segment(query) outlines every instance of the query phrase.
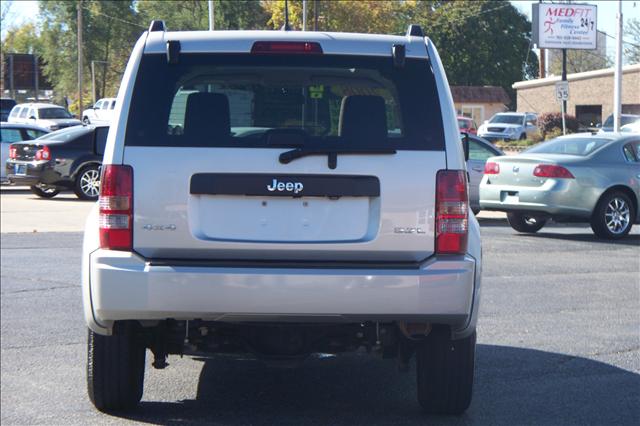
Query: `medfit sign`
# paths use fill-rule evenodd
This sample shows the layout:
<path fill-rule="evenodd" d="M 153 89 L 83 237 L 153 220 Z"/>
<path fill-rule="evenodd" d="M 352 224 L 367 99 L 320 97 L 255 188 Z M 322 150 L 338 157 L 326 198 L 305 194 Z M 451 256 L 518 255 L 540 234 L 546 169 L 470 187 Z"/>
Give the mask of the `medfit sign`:
<path fill-rule="evenodd" d="M 565 49 L 597 49 L 597 6 L 584 4 L 534 3 L 532 7 L 532 37 L 538 48 Z"/>

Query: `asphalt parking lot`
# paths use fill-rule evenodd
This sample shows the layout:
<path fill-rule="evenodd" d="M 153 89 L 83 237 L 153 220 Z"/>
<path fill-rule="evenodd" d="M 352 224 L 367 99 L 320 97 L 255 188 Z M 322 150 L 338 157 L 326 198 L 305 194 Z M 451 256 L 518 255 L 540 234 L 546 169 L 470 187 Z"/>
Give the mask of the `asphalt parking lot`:
<path fill-rule="evenodd" d="M 425 417 L 420 413 L 415 397 L 414 369 L 408 374 L 397 373 L 394 363 L 363 353 L 307 360 L 301 369 L 271 369 L 254 360 L 219 357 L 204 359 L 170 357 L 167 370 L 147 369 L 143 402 L 137 411 L 121 416 L 107 416 L 94 410 L 85 394 L 86 331 L 81 307 L 80 262 L 83 221 L 92 203 L 77 201 L 72 193 L 41 201 L 24 190 L 1 189 L 1 285 L 1 424 L 185 424 L 204 423 L 220 425 L 349 425 L 370 424 L 393 425 L 433 424 L 456 425 L 583 425 L 640 424 L 640 225 L 624 241 L 608 242 L 595 239 L 589 227 L 551 225 L 535 235 L 517 235 L 501 216 L 481 214 L 484 257 L 483 291 L 479 321 L 476 378 L 472 407 L 461 417 Z"/>

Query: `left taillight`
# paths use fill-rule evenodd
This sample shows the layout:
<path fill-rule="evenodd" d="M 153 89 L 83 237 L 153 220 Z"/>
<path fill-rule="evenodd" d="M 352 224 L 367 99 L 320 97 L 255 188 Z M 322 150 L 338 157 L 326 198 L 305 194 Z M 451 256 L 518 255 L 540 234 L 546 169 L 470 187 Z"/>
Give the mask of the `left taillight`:
<path fill-rule="evenodd" d="M 48 146 L 47 147 L 46 145 L 41 147 L 36 151 L 35 156 L 35 160 L 39 161 L 42 160 L 46 161 L 51 159 L 51 152 Z"/>
<path fill-rule="evenodd" d="M 558 178 L 573 179 L 574 177 L 570 171 L 564 167 L 557 165 L 544 164 L 540 164 L 535 167 L 533 172 L 534 176 L 538 177 L 553 178 Z"/>
<path fill-rule="evenodd" d="M 469 207 L 466 172 L 461 170 L 441 170 L 437 172 L 436 183 L 436 254 L 465 254 L 467 249 L 468 235 L 468 211 Z"/>
<path fill-rule="evenodd" d="M 16 159 L 17 157 L 17 149 L 14 145 L 10 145 L 9 152 L 9 158 L 12 159 Z"/>
<path fill-rule="evenodd" d="M 99 225 L 100 247 L 104 249 L 128 251 L 132 250 L 133 230 L 133 169 L 126 165 L 104 165 L 102 170 L 99 200 Z"/>

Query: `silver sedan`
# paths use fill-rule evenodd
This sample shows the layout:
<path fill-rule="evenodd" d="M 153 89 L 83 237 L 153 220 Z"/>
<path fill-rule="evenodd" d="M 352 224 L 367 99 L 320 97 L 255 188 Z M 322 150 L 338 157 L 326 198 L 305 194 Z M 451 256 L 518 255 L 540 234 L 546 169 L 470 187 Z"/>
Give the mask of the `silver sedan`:
<path fill-rule="evenodd" d="M 493 157 L 487 160 L 483 178 L 480 185 L 480 205 L 483 210 L 494 210 L 507 212 L 508 223 L 519 232 L 538 232 L 551 217 L 557 222 L 589 222 L 596 236 L 612 239 L 619 238 L 629 233 L 633 223 L 640 223 L 640 134 L 580 134 L 560 137 L 535 146 L 519 155 L 511 156 Z"/>

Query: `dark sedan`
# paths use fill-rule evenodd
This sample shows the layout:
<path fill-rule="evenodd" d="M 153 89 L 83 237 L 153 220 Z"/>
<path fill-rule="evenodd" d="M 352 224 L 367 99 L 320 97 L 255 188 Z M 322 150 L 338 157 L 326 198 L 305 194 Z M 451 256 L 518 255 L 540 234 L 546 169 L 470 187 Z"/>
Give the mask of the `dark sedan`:
<path fill-rule="evenodd" d="M 97 200 L 99 193 L 100 169 L 108 131 L 108 126 L 76 126 L 50 133 L 35 140 L 15 143 L 10 146 L 9 159 L 6 165 L 7 176 L 8 180 L 19 185 L 29 185 L 33 193 L 41 197 L 48 198 L 54 197 L 63 189 L 72 189 L 79 198 L 87 200 Z"/>

